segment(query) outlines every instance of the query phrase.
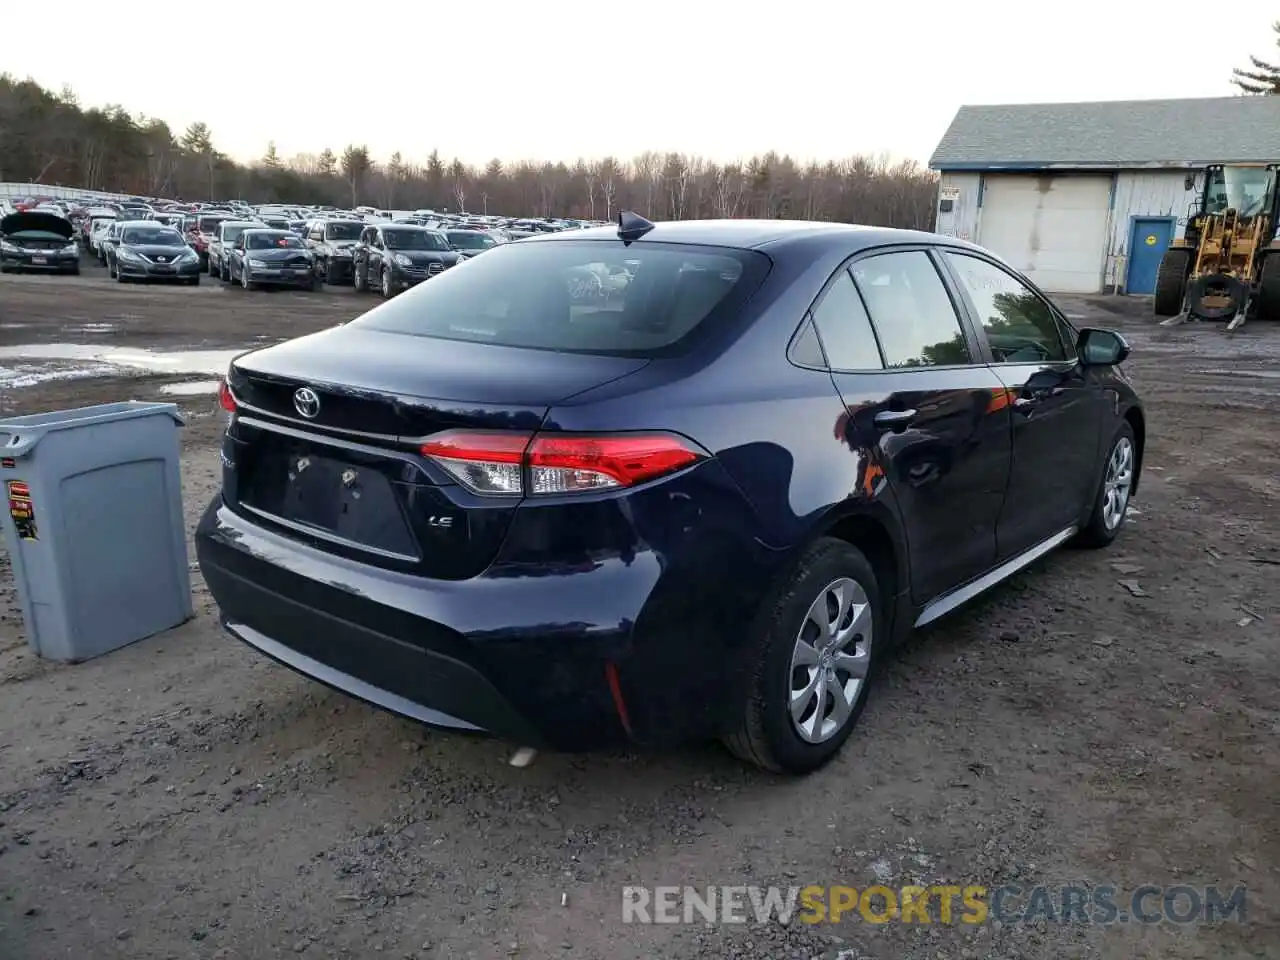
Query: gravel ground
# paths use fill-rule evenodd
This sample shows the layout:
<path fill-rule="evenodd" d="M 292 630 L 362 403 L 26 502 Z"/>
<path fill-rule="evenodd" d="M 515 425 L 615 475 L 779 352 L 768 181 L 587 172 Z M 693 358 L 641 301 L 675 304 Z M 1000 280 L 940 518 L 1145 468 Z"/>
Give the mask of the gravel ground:
<path fill-rule="evenodd" d="M 1278 474 L 1280 448 L 1280 329 L 1249 325 L 1230 338 L 1218 327 L 1155 328 L 1142 301 L 1061 298 L 1077 323 L 1121 328 L 1135 348 L 1129 367 L 1149 406 L 1147 469 L 1133 524 L 1108 552 L 1058 552 L 914 640 L 886 670 L 854 738 L 835 764 L 801 783 L 745 769 L 714 745 L 657 755 L 542 756 L 527 770 L 505 766 L 506 746 L 422 729 L 319 687 L 222 635 L 197 572 L 194 621 L 78 667 L 47 664 L 30 656 L 6 568 L 0 603 L 0 958 L 23 958 L 451 957 L 678 958 L 1212 958 L 1280 956 L 1280 701 Z M 1248 885 L 1247 921 L 1213 925 L 901 924 L 623 925 L 620 907 L 624 884 L 903 884 L 918 880 L 964 884 Z M 323 328 L 374 304 L 347 291 L 247 295 L 208 283 L 195 290 L 118 287 L 95 270 L 85 277 L 0 279 L 0 345 L 72 343 L 159 350 L 236 348 Z M 159 398 L 161 386 L 194 374 L 46 380 L 0 390 L 0 411 L 10 415 L 131 397 Z M 184 492 L 190 525 L 216 488 L 218 416 L 211 396 L 184 396 Z"/>

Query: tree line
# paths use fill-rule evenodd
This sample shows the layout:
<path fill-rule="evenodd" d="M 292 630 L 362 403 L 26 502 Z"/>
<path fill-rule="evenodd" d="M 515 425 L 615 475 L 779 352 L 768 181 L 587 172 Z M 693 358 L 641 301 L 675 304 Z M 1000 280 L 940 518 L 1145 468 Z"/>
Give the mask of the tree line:
<path fill-rule="evenodd" d="M 373 206 L 389 209 L 430 209 L 522 216 L 612 219 L 619 209 L 633 209 L 655 219 L 766 217 L 824 220 L 931 229 L 937 184 L 935 175 L 915 162 L 863 156 L 828 162 L 804 162 L 772 152 L 742 162 L 720 163 L 681 153 L 648 152 L 632 159 L 609 157 L 565 163 L 492 160 L 481 169 L 432 151 L 421 163 L 397 153 L 379 161 L 360 143 L 282 158 L 271 143 L 256 163 L 239 163 L 218 149 L 209 126 L 197 122 L 178 134 L 161 119 L 131 114 L 123 106 L 83 107 L 72 90 L 51 91 L 31 81 L 0 74 L 0 182 L 32 182 L 138 195 L 187 199 Z"/>

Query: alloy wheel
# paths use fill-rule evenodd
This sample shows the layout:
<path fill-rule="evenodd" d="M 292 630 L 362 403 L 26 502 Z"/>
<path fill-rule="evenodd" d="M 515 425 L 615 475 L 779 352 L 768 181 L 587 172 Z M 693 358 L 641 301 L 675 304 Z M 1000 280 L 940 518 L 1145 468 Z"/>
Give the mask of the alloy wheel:
<path fill-rule="evenodd" d="M 848 722 L 868 673 L 874 624 L 872 605 L 863 587 L 852 578 L 836 579 L 824 588 L 810 605 L 796 639 L 790 665 L 789 710 L 794 730 L 807 743 L 822 743 L 834 737 Z"/>
<path fill-rule="evenodd" d="M 1127 509 L 1132 487 L 1134 455 L 1133 445 L 1129 437 L 1122 435 L 1114 446 L 1108 461 L 1104 482 L 1102 513 L 1102 519 L 1108 531 L 1115 530 L 1123 520 Z"/>

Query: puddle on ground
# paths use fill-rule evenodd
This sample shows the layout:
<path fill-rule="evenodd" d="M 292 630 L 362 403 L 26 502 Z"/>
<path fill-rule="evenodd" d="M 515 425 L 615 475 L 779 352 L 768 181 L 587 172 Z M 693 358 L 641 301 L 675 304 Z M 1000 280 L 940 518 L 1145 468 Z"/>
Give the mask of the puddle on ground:
<path fill-rule="evenodd" d="M 178 396 L 197 396 L 217 393 L 222 382 L 218 380 L 204 380 L 200 381 L 191 381 L 165 385 L 159 389 L 162 394 Z"/>
<path fill-rule="evenodd" d="M 1237 369 L 1233 370 L 1221 369 L 1196 369 L 1195 373 L 1203 375 L 1212 375 L 1232 377 L 1243 377 L 1280 380 L 1280 371 L 1258 371 Z"/>
<path fill-rule="evenodd" d="M 45 380 L 109 375 L 123 371 L 139 371 L 155 375 L 193 374 L 211 376 L 224 374 L 231 360 L 245 350 L 200 350 L 156 352 L 138 348 L 112 348 L 83 344 L 33 344 L 0 347 L 0 361 L 12 360 L 29 362 L 0 368 L 0 387 L 15 387 L 30 386 Z M 55 364 L 71 362 L 77 365 L 70 369 L 56 369 Z M 33 366 L 29 361 L 47 361 L 45 366 Z M 97 368 L 84 365 L 88 363 L 99 364 Z"/>
<path fill-rule="evenodd" d="M 106 323 L 94 322 L 82 324 L 63 329 L 65 332 L 96 335 L 106 334 L 113 332 L 116 328 L 116 324 Z"/>

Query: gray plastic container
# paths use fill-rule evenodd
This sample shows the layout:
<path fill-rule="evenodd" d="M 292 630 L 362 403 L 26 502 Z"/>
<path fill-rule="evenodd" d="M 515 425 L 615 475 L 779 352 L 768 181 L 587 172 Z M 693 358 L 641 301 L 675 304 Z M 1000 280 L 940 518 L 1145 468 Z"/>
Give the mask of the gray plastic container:
<path fill-rule="evenodd" d="M 6 507 L 0 515 L 31 648 L 41 657 L 72 663 L 92 658 L 187 621 L 193 613 L 181 493 L 179 427 L 184 423 L 175 404 L 128 401 L 0 420 L 0 479 Z"/>

